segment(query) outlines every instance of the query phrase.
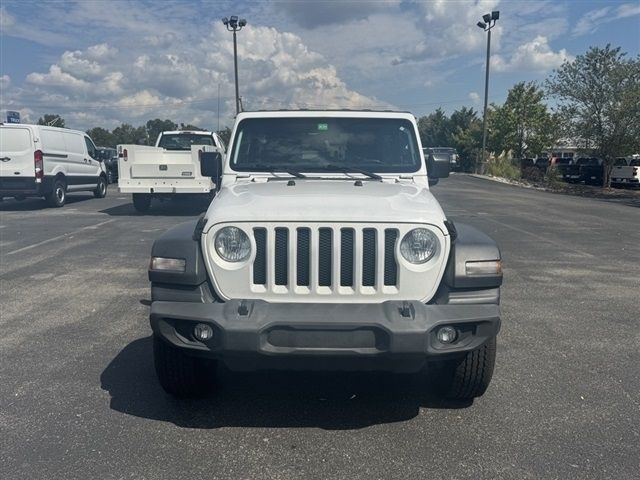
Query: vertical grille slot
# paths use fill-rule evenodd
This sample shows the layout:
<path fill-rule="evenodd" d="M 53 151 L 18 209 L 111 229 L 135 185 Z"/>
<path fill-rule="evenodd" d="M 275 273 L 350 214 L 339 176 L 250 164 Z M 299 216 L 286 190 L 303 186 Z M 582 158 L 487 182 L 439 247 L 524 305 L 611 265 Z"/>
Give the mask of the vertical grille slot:
<path fill-rule="evenodd" d="M 276 285 L 288 285 L 288 266 L 289 262 L 288 255 L 288 229 L 280 227 L 275 229 L 275 247 L 274 251 L 275 255 L 275 266 L 274 264 L 275 282 Z"/>
<path fill-rule="evenodd" d="M 254 237 L 256 245 L 256 255 L 253 266 L 253 283 L 257 285 L 266 285 L 266 228 L 254 228 Z"/>
<path fill-rule="evenodd" d="M 386 229 L 385 232 L 384 259 L 384 286 L 396 286 L 397 284 L 398 269 L 395 254 L 395 247 L 398 236 L 398 231 L 394 229 Z"/>
<path fill-rule="evenodd" d="M 319 236 L 318 251 L 318 285 L 331 287 L 332 269 L 332 230 L 329 228 L 320 228 L 318 232 Z"/>
<path fill-rule="evenodd" d="M 340 277 L 340 285 L 344 287 L 354 287 L 354 265 L 353 261 L 354 257 L 354 229 L 349 228 L 345 228 L 341 230 Z"/>
<path fill-rule="evenodd" d="M 363 230 L 363 243 L 362 285 L 365 286 L 371 287 L 375 286 L 376 274 L 376 229 L 367 228 Z"/>
<path fill-rule="evenodd" d="M 310 236 L 311 232 L 309 228 L 297 228 L 297 248 L 296 271 L 296 282 L 298 286 L 310 286 Z"/>

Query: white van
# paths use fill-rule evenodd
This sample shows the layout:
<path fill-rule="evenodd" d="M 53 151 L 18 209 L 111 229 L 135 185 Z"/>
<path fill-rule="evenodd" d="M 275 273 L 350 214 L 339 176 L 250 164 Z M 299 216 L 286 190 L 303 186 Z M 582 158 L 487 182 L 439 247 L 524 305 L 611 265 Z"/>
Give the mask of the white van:
<path fill-rule="evenodd" d="M 107 179 L 105 167 L 98 159 L 96 148 L 92 140 L 82 131 L 40 125 L 20 124 L 0 124 L 0 198 L 13 197 L 19 201 L 27 197 L 44 197 L 52 207 L 60 207 L 65 204 L 67 192 L 92 191 L 97 198 L 105 198 L 107 191 Z"/>

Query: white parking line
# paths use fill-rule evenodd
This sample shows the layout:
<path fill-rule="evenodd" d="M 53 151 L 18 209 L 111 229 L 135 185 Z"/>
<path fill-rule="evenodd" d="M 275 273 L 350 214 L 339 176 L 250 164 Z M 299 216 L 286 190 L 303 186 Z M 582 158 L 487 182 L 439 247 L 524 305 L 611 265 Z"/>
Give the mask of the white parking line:
<path fill-rule="evenodd" d="M 99 227 L 112 222 L 117 219 L 109 219 L 109 220 L 96 224 L 83 227 L 74 231 L 70 232 L 45 240 L 41 242 L 18 249 L 10 252 L 6 254 L 7 256 L 12 255 L 26 251 L 55 241 L 81 232 L 85 230 L 96 229 Z"/>

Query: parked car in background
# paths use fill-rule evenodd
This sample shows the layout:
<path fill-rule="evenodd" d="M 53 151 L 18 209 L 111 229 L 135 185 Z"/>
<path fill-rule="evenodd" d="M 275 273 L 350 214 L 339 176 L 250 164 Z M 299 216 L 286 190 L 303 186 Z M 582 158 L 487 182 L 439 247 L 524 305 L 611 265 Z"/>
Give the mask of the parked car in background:
<path fill-rule="evenodd" d="M 629 186 L 630 187 L 640 187 L 640 156 L 635 156 L 628 158 L 617 158 L 611 174 L 611 182 L 612 186 L 621 187 Z"/>
<path fill-rule="evenodd" d="M 555 169 L 556 175 L 557 178 L 562 180 L 564 179 L 564 175 L 568 168 L 573 162 L 573 159 L 570 157 L 553 157 L 550 162 L 549 168 Z"/>
<path fill-rule="evenodd" d="M 563 180 L 568 183 L 579 183 L 584 180 L 583 175 L 583 167 L 590 165 L 597 164 L 597 159 L 593 158 L 584 157 L 580 157 L 575 160 L 563 169 Z"/>
<path fill-rule="evenodd" d="M 65 204 L 67 192 L 90 191 L 98 198 L 106 197 L 107 190 L 107 177 L 104 164 L 99 160 L 96 148 L 90 137 L 85 132 L 68 129 L 41 125 L 21 124 L 0 124 L 0 198 L 13 197 L 17 200 L 22 200 L 28 197 L 44 197 L 51 207 L 61 207 Z"/>
<path fill-rule="evenodd" d="M 107 174 L 107 179 L 109 184 L 117 182 L 118 177 L 117 160 L 117 150 L 114 148 L 106 147 L 102 147 L 98 146 L 97 149 L 98 154 L 98 158 L 102 161 L 105 166 Z"/>
<path fill-rule="evenodd" d="M 447 147 L 429 147 L 427 148 L 423 148 L 423 151 L 426 157 L 430 154 L 437 154 L 439 155 L 444 154 L 449 155 L 450 161 L 451 171 L 460 171 L 461 166 L 457 152 L 455 148 Z"/>
<path fill-rule="evenodd" d="M 604 163 L 601 159 L 595 158 L 589 158 L 580 165 L 580 178 L 586 185 L 602 185 L 604 178 Z"/>
<path fill-rule="evenodd" d="M 159 134 L 155 147 L 136 145 L 118 145 L 118 188 L 121 193 L 131 193 L 135 210 L 142 212 L 149 210 L 153 198 L 166 199 L 184 198 L 189 195 L 211 195 L 215 187 L 210 177 L 202 174 L 201 153 L 205 151 L 219 151 L 224 153 L 223 143 L 216 133 L 204 131 L 166 131 Z"/>

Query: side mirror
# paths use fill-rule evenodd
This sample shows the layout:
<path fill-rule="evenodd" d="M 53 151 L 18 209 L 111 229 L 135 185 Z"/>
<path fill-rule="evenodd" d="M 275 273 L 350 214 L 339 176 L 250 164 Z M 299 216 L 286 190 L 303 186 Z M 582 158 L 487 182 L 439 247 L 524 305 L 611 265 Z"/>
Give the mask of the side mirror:
<path fill-rule="evenodd" d="M 447 154 L 429 154 L 427 158 L 427 174 L 431 185 L 432 179 L 437 181 L 432 185 L 436 184 L 438 179 L 443 178 L 448 178 L 450 171 L 450 156 Z"/>
<path fill-rule="evenodd" d="M 209 152 L 202 151 L 199 155 L 200 161 L 201 174 L 206 177 L 210 177 L 216 186 L 216 190 L 219 190 L 222 176 L 223 166 L 222 157 L 221 153 L 217 151 Z"/>

